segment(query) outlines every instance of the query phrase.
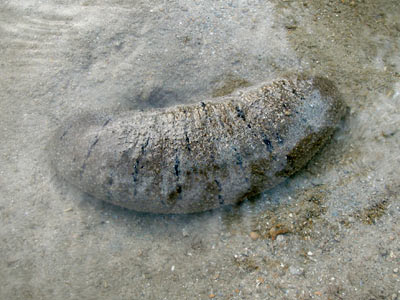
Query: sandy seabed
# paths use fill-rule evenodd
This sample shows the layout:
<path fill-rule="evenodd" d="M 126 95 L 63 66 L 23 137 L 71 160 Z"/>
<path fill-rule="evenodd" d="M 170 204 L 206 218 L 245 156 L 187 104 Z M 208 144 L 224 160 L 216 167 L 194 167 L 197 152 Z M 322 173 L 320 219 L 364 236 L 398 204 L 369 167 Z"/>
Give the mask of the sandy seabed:
<path fill-rule="evenodd" d="M 337 0 L 299 1 L 257 0 L 205 1 L 52 0 L 46 1 L 27 0 L 23 1 L 1 1 L 0 11 L 0 299 L 393 299 L 400 299 L 400 3 L 396 0 Z M 141 214 L 113 206 L 89 197 L 60 180 L 49 165 L 50 141 L 55 131 L 71 116 L 90 111 L 140 109 L 195 102 L 199 99 L 227 93 L 247 83 L 254 84 L 291 72 L 301 72 L 328 77 L 336 83 L 348 107 L 348 113 L 332 140 L 302 171 L 279 186 L 237 206 L 187 216 Z"/>

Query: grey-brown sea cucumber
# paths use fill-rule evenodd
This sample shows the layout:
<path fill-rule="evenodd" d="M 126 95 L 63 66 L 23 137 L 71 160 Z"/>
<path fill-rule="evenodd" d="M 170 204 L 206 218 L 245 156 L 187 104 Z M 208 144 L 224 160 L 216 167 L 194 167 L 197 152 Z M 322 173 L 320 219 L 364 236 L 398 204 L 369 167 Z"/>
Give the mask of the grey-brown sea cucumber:
<path fill-rule="evenodd" d="M 344 105 L 336 88 L 332 82 L 322 77 L 291 76 L 238 91 L 231 95 L 188 105 L 182 105 L 161 109 L 150 109 L 146 111 L 129 111 L 116 114 L 86 114 L 69 121 L 57 134 L 53 141 L 53 151 L 52 162 L 61 177 L 88 194 L 111 203 L 138 211 L 158 213 L 191 213 L 213 209 L 223 205 L 236 203 L 249 196 L 257 194 L 278 184 L 304 166 L 331 136 L 344 112 Z"/>

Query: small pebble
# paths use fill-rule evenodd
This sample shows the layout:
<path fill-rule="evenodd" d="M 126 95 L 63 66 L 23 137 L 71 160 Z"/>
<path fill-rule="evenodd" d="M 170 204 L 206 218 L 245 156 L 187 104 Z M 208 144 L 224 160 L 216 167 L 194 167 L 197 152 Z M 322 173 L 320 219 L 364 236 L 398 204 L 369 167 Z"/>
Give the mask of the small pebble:
<path fill-rule="evenodd" d="M 284 227 L 280 228 L 279 229 L 276 225 L 269 230 L 269 235 L 271 239 L 272 240 L 276 240 L 276 238 L 280 235 L 288 233 L 289 231 L 288 229 Z"/>
<path fill-rule="evenodd" d="M 285 236 L 281 235 L 279 235 L 276 237 L 276 241 L 279 243 L 281 243 L 285 241 Z"/>
<path fill-rule="evenodd" d="M 312 185 L 316 186 L 320 186 L 323 185 L 323 180 L 317 177 L 313 178 L 311 181 Z"/>
<path fill-rule="evenodd" d="M 256 285 L 257 287 L 265 282 L 264 278 L 260 277 L 256 279 Z"/>
<path fill-rule="evenodd" d="M 188 237 L 189 235 L 189 234 L 186 228 L 182 229 L 182 234 L 184 237 Z"/>
<path fill-rule="evenodd" d="M 304 273 L 303 269 L 292 266 L 289 267 L 289 272 L 293 275 L 302 275 Z"/>
<path fill-rule="evenodd" d="M 390 129 L 386 129 L 381 132 L 382 136 L 386 138 L 390 137 L 395 135 L 397 131 L 397 128 L 388 128 Z"/>
<path fill-rule="evenodd" d="M 393 271 L 394 273 L 398 273 L 399 272 L 399 268 L 394 268 Z"/>
<path fill-rule="evenodd" d="M 250 235 L 251 239 L 255 241 L 256 240 L 260 238 L 260 237 L 259 233 L 252 231 L 254 232 L 250 232 Z"/>

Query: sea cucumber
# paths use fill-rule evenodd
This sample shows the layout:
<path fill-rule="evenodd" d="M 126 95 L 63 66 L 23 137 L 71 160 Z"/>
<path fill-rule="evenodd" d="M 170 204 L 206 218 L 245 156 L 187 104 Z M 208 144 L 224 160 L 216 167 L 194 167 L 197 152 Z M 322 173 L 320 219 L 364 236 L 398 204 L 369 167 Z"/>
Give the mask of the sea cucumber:
<path fill-rule="evenodd" d="M 203 211 L 234 203 L 273 187 L 303 167 L 331 136 L 345 111 L 343 102 L 334 84 L 326 78 L 301 75 L 293 75 L 237 91 L 231 95 L 187 105 L 181 105 L 160 109 L 150 109 L 146 111 L 128 111 L 115 114 L 93 113 L 79 116 L 68 122 L 57 133 L 52 142 L 52 164 L 60 176 L 76 187 L 98 199 L 138 211 L 158 213 L 189 213 Z"/>

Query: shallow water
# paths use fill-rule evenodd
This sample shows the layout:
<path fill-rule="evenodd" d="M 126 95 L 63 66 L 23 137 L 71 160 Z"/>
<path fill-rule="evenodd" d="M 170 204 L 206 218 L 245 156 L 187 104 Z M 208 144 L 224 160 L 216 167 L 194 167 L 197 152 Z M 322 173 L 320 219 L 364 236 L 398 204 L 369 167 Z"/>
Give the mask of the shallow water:
<path fill-rule="evenodd" d="M 0 10 L 0 231 L 0 299 L 227 299 L 400 299 L 400 283 L 399 170 L 400 30 L 398 1 L 335 1 L 155 1 L 150 4 L 146 1 L 50 1 L 44 2 L 31 0 L 20 3 L 4 1 Z M 185 216 L 140 214 L 100 202 L 81 193 L 59 179 L 49 165 L 49 141 L 57 128 L 70 116 L 89 111 L 139 109 L 187 103 L 229 91 L 245 83 L 253 84 L 290 72 L 321 74 L 336 82 L 349 109 L 346 118 L 330 144 L 301 172 L 276 188 L 238 206 Z M 250 231 L 260 235 L 256 240 L 250 239 Z"/>

